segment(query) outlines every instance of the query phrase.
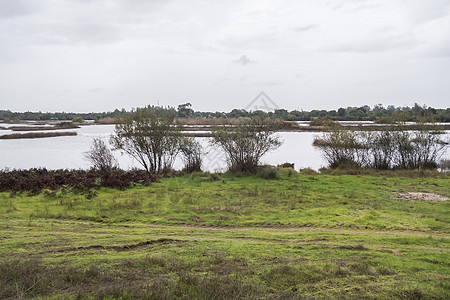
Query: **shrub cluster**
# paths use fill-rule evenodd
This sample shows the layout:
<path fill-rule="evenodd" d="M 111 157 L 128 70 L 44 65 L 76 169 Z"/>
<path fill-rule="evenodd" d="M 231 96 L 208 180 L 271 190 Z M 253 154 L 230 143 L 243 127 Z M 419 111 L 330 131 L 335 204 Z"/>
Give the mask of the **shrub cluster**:
<path fill-rule="evenodd" d="M 142 170 L 125 171 L 118 169 L 114 169 L 110 171 L 106 172 L 95 170 L 48 170 L 44 168 L 24 170 L 0 171 L 0 192 L 10 191 L 15 192 L 27 192 L 38 193 L 44 189 L 56 190 L 65 187 L 70 187 L 81 190 L 88 190 L 92 188 L 105 187 L 124 189 L 134 183 L 146 184 L 157 181 L 157 177 L 154 175 Z"/>
<path fill-rule="evenodd" d="M 263 179 L 279 179 L 280 175 L 278 169 L 274 167 L 268 166 L 261 166 L 257 171 L 257 176 Z"/>
<path fill-rule="evenodd" d="M 317 117 L 319 118 L 315 118 L 310 121 L 309 126 L 340 126 L 339 122 L 333 120 L 327 117 Z"/>
<path fill-rule="evenodd" d="M 444 140 L 444 132 L 435 129 L 433 130 L 425 129 L 419 125 L 418 129 L 409 131 L 405 130 L 398 126 L 377 131 L 361 132 L 346 130 L 335 128 L 319 137 L 315 139 L 313 145 L 321 150 L 328 163 L 330 168 L 367 168 L 384 170 L 395 169 L 433 169 L 437 168 L 439 160 L 446 151 L 449 143 Z"/>
<path fill-rule="evenodd" d="M 274 134 L 280 128 L 281 124 L 279 120 L 262 117 L 255 117 L 251 119 L 244 121 L 232 126 L 213 127 L 211 144 L 219 148 L 224 151 L 229 168 L 232 173 L 256 173 L 261 159 L 265 154 L 274 150 L 280 147 L 282 143 L 280 137 Z"/>

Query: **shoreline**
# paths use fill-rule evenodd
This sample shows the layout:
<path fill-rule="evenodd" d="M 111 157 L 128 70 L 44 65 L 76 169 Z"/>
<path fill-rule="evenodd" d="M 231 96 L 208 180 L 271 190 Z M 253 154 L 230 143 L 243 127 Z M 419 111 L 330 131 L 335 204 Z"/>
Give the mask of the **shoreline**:
<path fill-rule="evenodd" d="M 77 136 L 77 132 L 33 132 L 31 133 L 17 133 L 2 135 L 0 135 L 0 139 L 25 139 L 44 138 L 54 137 L 65 136 Z"/>

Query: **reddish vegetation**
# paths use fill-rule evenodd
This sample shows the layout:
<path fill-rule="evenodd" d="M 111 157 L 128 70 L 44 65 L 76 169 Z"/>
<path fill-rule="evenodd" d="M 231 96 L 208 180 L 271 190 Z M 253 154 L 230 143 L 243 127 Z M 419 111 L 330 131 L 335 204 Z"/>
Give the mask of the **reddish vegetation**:
<path fill-rule="evenodd" d="M 24 133 L 22 134 L 18 133 L 3 135 L 0 136 L 0 139 L 17 139 L 44 138 L 50 137 L 67 136 L 75 136 L 78 134 L 75 132 L 33 132 L 29 133 Z"/>
<path fill-rule="evenodd" d="M 44 189 L 49 189 L 56 190 L 64 186 L 69 186 L 76 189 L 83 190 L 102 186 L 107 187 L 123 189 L 127 188 L 132 183 L 137 183 L 146 184 L 157 181 L 158 178 L 154 175 L 142 170 L 126 171 L 115 169 L 108 172 L 103 172 L 95 170 L 49 170 L 45 169 L 16 170 L 8 171 L 0 171 L 0 192 L 9 191 L 22 192 L 27 191 L 37 193 Z"/>
<path fill-rule="evenodd" d="M 65 126 L 13 126 L 8 128 L 9 130 L 16 131 L 43 131 L 58 130 L 67 129 L 80 128 L 79 126 L 71 125 L 73 124 L 69 124 Z"/>
<path fill-rule="evenodd" d="M 113 124 L 113 125 L 117 123 L 117 119 L 112 117 L 107 117 L 105 118 L 100 119 L 95 123 L 100 124 Z"/>

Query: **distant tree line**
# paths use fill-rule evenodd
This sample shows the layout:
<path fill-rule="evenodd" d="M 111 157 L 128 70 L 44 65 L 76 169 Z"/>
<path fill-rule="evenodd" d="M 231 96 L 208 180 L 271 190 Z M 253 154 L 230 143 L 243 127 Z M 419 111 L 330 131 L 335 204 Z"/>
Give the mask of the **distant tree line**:
<path fill-rule="evenodd" d="M 413 107 L 396 107 L 392 105 L 385 107 L 380 104 L 371 107 L 367 105 L 356 107 L 342 107 L 336 110 L 310 110 L 312 111 L 278 109 L 268 112 L 259 110 L 253 111 L 248 111 L 244 109 L 234 109 L 229 112 L 211 112 L 193 111 L 191 103 L 179 104 L 177 108 L 168 108 L 174 111 L 177 118 L 226 118 L 259 117 L 257 116 L 272 117 L 288 121 L 311 121 L 317 118 L 328 118 L 332 120 L 343 121 L 382 121 L 392 119 L 400 119 L 403 121 L 416 121 L 428 116 L 437 122 L 450 122 L 450 108 L 442 109 L 437 109 L 423 105 L 423 107 L 416 103 Z M 79 117 L 85 120 L 92 120 L 97 121 L 107 118 L 122 118 L 130 116 L 131 111 L 121 110 L 117 109 L 111 112 L 74 113 L 58 112 L 54 113 L 46 112 L 12 112 L 8 110 L 0 110 L 0 120 L 6 121 L 25 120 L 47 121 L 50 120 L 72 120 Z"/>
<path fill-rule="evenodd" d="M 193 110 L 190 103 L 186 103 L 178 106 L 177 113 L 177 117 L 182 118 L 236 118 L 247 117 L 251 118 L 260 116 L 271 117 L 287 121 L 311 121 L 317 118 L 327 118 L 338 121 L 382 121 L 385 119 L 400 119 L 403 121 L 416 121 L 421 120 L 425 117 L 429 117 L 437 122 L 450 122 L 450 108 L 442 109 L 437 109 L 425 106 L 421 106 L 417 103 L 412 107 L 396 107 L 392 105 L 385 107 L 379 103 L 372 108 L 367 105 L 356 107 L 342 107 L 337 110 L 310 110 L 312 111 L 295 110 L 289 111 L 285 109 L 277 109 L 267 112 L 259 110 L 253 111 L 247 111 L 243 109 L 234 109 L 227 113 L 223 112 L 202 112 Z"/>
<path fill-rule="evenodd" d="M 110 118 L 116 118 L 121 117 L 130 113 L 124 110 L 126 109 L 119 110 L 117 109 L 112 112 L 100 112 L 82 113 L 60 112 L 20 112 L 12 112 L 9 110 L 0 110 L 0 120 L 7 121 L 5 122 L 11 121 L 12 122 L 18 120 L 48 121 L 54 120 L 69 121 L 80 118 L 84 120 L 92 120 L 96 121 L 101 119 Z"/>

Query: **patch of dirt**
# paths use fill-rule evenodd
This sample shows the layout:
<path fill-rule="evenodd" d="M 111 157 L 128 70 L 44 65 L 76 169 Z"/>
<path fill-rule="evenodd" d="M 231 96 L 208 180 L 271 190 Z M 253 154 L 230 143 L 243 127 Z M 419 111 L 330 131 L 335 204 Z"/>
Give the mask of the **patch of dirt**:
<path fill-rule="evenodd" d="M 103 245 L 93 245 L 81 247 L 68 248 L 58 249 L 51 249 L 43 252 L 40 254 L 51 253 L 61 253 L 78 251 L 89 250 L 101 250 L 124 251 L 128 251 L 147 246 L 157 244 L 170 244 L 174 243 L 187 242 L 186 240 L 180 240 L 165 238 L 161 238 L 161 239 L 142 242 L 136 244 L 120 245 L 113 245 L 109 246 Z"/>
<path fill-rule="evenodd" d="M 438 261 L 426 258 L 422 258 L 421 260 L 428 263 L 435 264 L 439 264 L 439 263 Z"/>
<path fill-rule="evenodd" d="M 330 239 L 324 238 L 317 238 L 312 240 L 306 241 L 309 242 L 319 242 L 326 241 L 324 242 L 330 241 Z"/>
<path fill-rule="evenodd" d="M 395 256 L 403 256 L 403 255 L 400 250 L 396 249 L 392 249 L 392 254 Z"/>
<path fill-rule="evenodd" d="M 433 193 L 413 192 L 405 192 L 403 193 L 396 193 L 395 196 L 391 197 L 392 200 L 407 201 L 429 201 L 433 202 L 444 201 L 450 200 L 447 197 Z"/>
<path fill-rule="evenodd" d="M 366 251 L 370 250 L 369 249 L 360 244 L 356 245 L 342 245 L 337 247 L 338 249 L 349 250 Z"/>

